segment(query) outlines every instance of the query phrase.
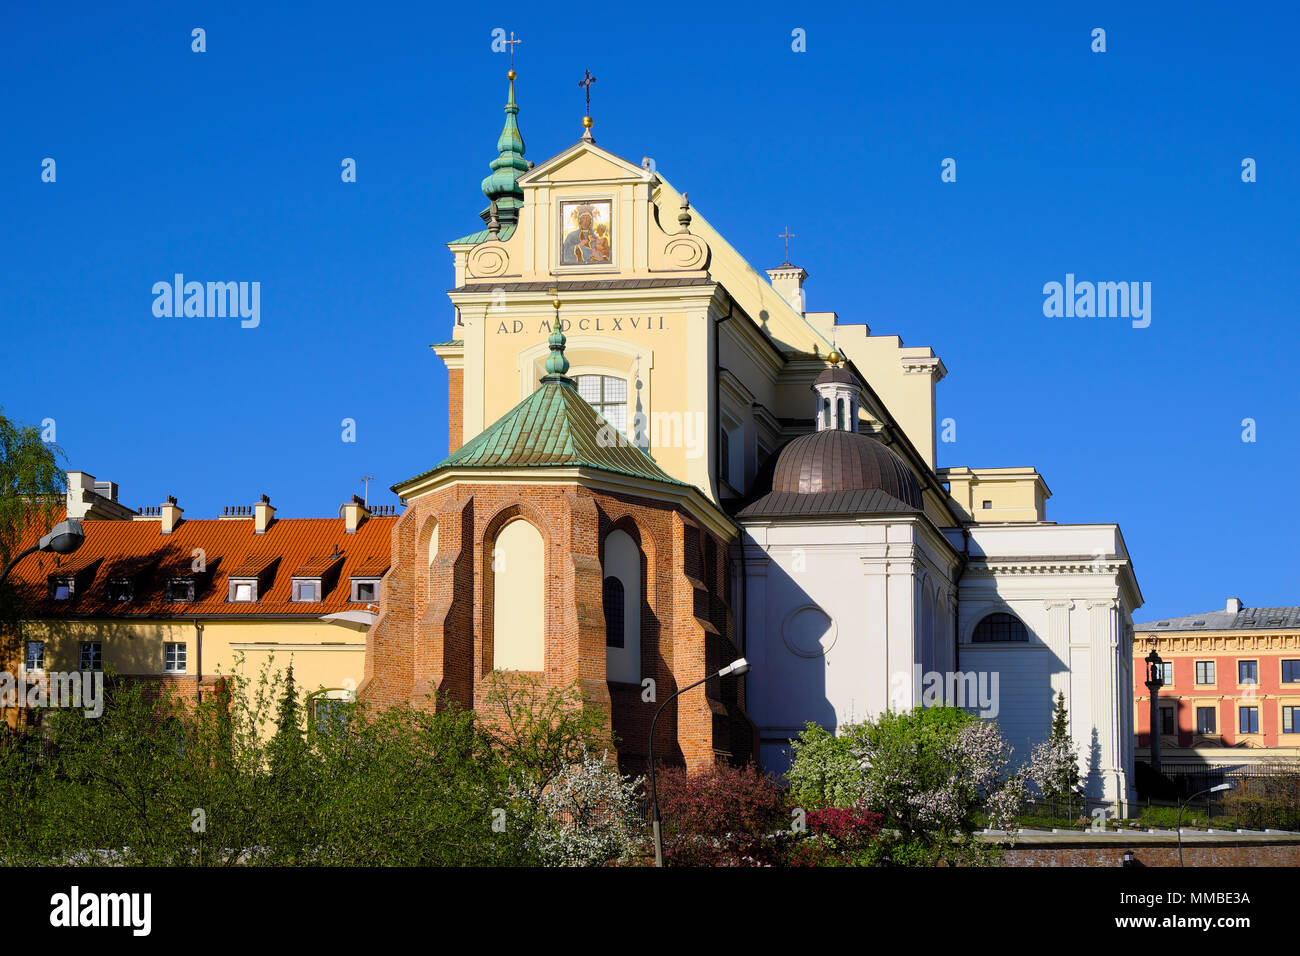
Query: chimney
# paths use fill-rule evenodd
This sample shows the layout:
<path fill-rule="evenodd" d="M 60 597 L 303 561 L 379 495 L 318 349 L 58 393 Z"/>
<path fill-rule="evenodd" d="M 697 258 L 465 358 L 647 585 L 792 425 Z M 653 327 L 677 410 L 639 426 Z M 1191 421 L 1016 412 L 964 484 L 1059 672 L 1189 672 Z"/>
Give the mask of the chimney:
<path fill-rule="evenodd" d="M 254 507 L 254 514 L 255 520 L 254 529 L 256 534 L 263 534 L 274 520 L 275 509 L 271 506 L 269 497 L 264 493 Z"/>
<path fill-rule="evenodd" d="M 1240 598 L 1231 597 L 1226 600 L 1226 611 L 1232 613 L 1240 613 L 1243 607 L 1243 604 Z"/>
<path fill-rule="evenodd" d="M 767 274 L 775 291 L 789 304 L 794 311 L 802 315 L 806 311 L 804 298 L 803 283 L 808 277 L 808 273 L 800 267 L 794 266 L 785 262 L 781 267 L 767 270 Z"/>
<path fill-rule="evenodd" d="M 82 520 L 93 506 L 93 498 L 96 482 L 94 476 L 87 473 L 76 471 L 68 471 L 66 475 L 66 505 L 67 519 Z"/>
<path fill-rule="evenodd" d="M 369 515 L 369 510 L 360 497 L 353 495 L 351 499 L 340 507 L 339 515 L 345 520 L 345 527 L 346 533 L 353 534 Z"/>
<path fill-rule="evenodd" d="M 183 511 L 177 504 L 176 496 L 168 496 L 167 500 L 160 508 L 160 533 L 165 535 L 170 534 L 180 522 Z"/>

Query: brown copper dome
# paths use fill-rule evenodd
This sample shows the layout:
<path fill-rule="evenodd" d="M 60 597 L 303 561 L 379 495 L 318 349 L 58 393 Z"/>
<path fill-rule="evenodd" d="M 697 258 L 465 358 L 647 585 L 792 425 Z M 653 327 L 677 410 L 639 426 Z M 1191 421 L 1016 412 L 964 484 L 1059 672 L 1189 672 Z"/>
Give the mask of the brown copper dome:
<path fill-rule="evenodd" d="M 771 488 L 772 493 L 807 494 L 878 490 L 918 510 L 923 507 L 920 488 L 912 472 L 901 458 L 875 437 L 833 428 L 797 437 L 779 451 L 772 475 Z"/>

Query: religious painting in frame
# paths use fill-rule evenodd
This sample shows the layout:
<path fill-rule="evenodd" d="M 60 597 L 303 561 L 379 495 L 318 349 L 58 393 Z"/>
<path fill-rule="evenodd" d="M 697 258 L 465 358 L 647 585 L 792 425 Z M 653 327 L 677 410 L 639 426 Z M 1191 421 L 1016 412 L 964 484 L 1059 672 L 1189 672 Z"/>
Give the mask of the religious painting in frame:
<path fill-rule="evenodd" d="M 560 251 L 560 266 L 613 266 L 613 243 L 612 200 L 608 199 L 561 201 L 559 205 L 561 246 Z"/>

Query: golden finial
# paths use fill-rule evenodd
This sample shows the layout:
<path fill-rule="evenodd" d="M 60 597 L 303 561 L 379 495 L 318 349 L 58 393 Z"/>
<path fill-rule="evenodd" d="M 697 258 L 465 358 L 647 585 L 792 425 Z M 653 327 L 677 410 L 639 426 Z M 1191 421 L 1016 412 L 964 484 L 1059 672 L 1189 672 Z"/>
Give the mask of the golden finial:
<path fill-rule="evenodd" d="M 553 299 L 552 304 L 554 309 L 558 312 L 562 304 L 558 294 L 558 288 L 551 288 L 549 291 Z"/>
<path fill-rule="evenodd" d="M 513 81 L 516 77 L 516 72 L 512 69 L 510 69 L 507 75 L 509 80 Z"/>
<path fill-rule="evenodd" d="M 841 354 L 834 348 L 828 353 L 827 360 L 834 366 L 838 366 L 843 359 Z"/>

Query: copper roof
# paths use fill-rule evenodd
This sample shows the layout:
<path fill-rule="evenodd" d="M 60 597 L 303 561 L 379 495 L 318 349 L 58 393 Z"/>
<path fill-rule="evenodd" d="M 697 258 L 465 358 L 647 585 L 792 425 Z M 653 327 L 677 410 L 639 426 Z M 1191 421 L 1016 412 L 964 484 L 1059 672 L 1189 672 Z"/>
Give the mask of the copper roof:
<path fill-rule="evenodd" d="M 774 493 L 800 494 L 878 490 L 913 508 L 922 509 L 921 491 L 915 477 L 903 459 L 877 439 L 864 434 L 835 429 L 829 429 L 794 438 L 776 454 L 770 489 Z"/>
<path fill-rule="evenodd" d="M 395 490 L 444 469 L 457 468 L 586 467 L 677 485 L 684 484 L 670 477 L 646 452 L 606 424 L 592 406 L 581 397 L 570 379 L 548 378 L 528 397 L 432 469 L 394 486 Z"/>
<path fill-rule="evenodd" d="M 306 618 L 365 606 L 366 602 L 351 602 L 349 577 L 380 577 L 389 567 L 392 528 L 398 517 L 368 517 L 353 534 L 347 534 L 343 518 L 277 518 L 263 534 L 254 534 L 252 522 L 211 519 L 184 519 L 167 535 L 161 534 L 159 520 L 82 520 L 86 542 L 67 557 L 41 552 L 23 559 L 9 576 L 27 615 L 38 618 L 77 617 L 158 617 L 287 615 Z M 292 570 L 308 566 L 336 549 L 342 554 L 342 571 L 317 602 L 292 602 Z M 254 602 L 227 602 L 229 578 L 260 575 L 270 569 L 271 580 Z M 49 577 L 83 574 L 92 576 L 88 584 L 80 583 L 72 601 L 52 601 L 47 593 Z M 166 601 L 166 580 L 173 576 L 197 577 L 199 584 L 195 602 Z M 108 595 L 108 580 L 127 577 L 135 583 L 132 601 L 113 602 Z M 22 548 L 33 542 L 41 532 L 30 524 Z M 204 570 L 197 573 L 192 566 L 201 551 Z"/>

